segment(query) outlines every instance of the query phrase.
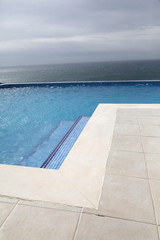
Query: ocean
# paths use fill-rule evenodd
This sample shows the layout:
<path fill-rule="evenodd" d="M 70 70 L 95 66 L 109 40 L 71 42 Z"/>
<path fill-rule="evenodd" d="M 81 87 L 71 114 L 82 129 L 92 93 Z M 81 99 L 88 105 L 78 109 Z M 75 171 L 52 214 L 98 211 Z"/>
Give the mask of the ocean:
<path fill-rule="evenodd" d="M 13 67 L 0 67 L 0 83 L 20 83 L 43 82 L 59 82 L 92 81 L 123 81 L 128 80 L 126 81 L 137 80 L 160 80 L 160 60 L 139 60 L 137 61 L 118 61 L 108 62 L 86 63 L 60 64 L 50 65 L 29 66 Z"/>

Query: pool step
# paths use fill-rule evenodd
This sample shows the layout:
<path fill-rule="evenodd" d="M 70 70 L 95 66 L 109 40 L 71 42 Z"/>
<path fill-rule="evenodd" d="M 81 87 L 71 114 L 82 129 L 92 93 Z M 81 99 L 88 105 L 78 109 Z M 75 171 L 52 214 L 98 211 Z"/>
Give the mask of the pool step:
<path fill-rule="evenodd" d="M 68 154 L 84 128 L 88 121 L 90 117 L 86 116 L 80 116 L 60 142 L 50 155 L 42 165 L 41 168 L 54 169 L 59 169 L 65 159 Z"/>
<path fill-rule="evenodd" d="M 46 139 L 44 139 L 44 140 L 30 156 L 22 161 L 19 165 L 24 166 L 40 167 L 52 152 L 54 148 L 56 148 L 59 143 L 63 138 L 76 121 L 60 121 L 57 125 L 51 132 L 50 136 Z"/>

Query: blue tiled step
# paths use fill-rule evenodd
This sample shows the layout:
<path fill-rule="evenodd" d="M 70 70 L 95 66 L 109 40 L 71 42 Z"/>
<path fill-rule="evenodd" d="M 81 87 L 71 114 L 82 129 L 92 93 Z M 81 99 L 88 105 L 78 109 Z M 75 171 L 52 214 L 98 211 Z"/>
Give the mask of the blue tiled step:
<path fill-rule="evenodd" d="M 86 116 L 81 116 L 74 124 L 71 128 L 58 145 L 50 155 L 47 159 L 42 165 L 41 167 L 43 168 L 54 169 L 59 169 L 63 162 L 73 146 L 83 129 L 87 123 L 90 117 Z"/>
<path fill-rule="evenodd" d="M 76 122 L 74 121 L 61 121 L 56 127 L 48 138 L 43 141 L 37 148 L 35 152 L 31 154 L 28 158 L 24 159 L 19 165 L 23 166 L 40 167 L 56 147 L 66 134 L 73 125 Z"/>

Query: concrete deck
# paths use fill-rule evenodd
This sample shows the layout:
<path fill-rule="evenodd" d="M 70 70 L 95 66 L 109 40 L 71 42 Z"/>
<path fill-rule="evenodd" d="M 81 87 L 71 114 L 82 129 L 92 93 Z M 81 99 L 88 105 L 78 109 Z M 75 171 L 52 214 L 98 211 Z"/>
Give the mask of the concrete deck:
<path fill-rule="evenodd" d="M 16 174 L 20 175 L 17 170 L 13 173 L 14 166 L 10 168 L 2 166 L 0 173 L 0 240 L 15 240 L 19 239 L 28 240 L 35 239 L 42 240 L 46 239 L 71 240 L 93 239 L 116 240 L 160 240 L 158 229 L 160 232 L 160 104 L 150 105 L 139 105 L 124 104 L 116 105 L 101 104 L 96 111 L 81 135 L 62 166 L 61 172 L 65 177 L 61 185 L 59 191 L 63 190 L 63 182 L 65 187 L 70 182 L 70 193 L 67 193 L 68 189 L 63 193 L 58 193 L 58 189 L 50 195 L 46 185 L 41 201 L 35 201 L 39 195 L 35 194 L 25 196 L 25 191 L 31 192 L 38 191 L 41 186 L 40 176 L 47 178 L 48 181 L 53 172 L 43 170 L 45 175 L 35 175 L 32 180 L 39 181 L 39 188 L 34 188 L 38 185 L 24 185 L 28 183 L 23 180 L 23 188 L 13 189 L 18 178 Z M 51 182 L 50 185 L 51 192 L 55 182 Z M 22 169 L 21 176 L 25 177 L 25 173 Z M 60 197 L 53 197 L 53 195 L 59 194 Z M 85 161 L 81 163 L 82 158 L 85 157 Z M 33 175 L 32 168 L 25 168 L 30 170 Z M 51 198 L 47 196 L 52 196 L 52 201 L 47 201 Z M 101 152 L 103 148 L 105 155 Z M 56 181 L 56 174 L 53 174 Z M 77 169 L 81 169 L 79 174 Z M 8 182 L 4 183 L 8 178 Z M 81 157 L 76 154 L 79 153 Z"/>

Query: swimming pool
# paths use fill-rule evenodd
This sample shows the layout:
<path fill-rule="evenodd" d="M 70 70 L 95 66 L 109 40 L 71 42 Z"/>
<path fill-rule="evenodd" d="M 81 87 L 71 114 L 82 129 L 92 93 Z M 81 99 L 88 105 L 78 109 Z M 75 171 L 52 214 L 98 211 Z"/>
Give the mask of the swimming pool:
<path fill-rule="evenodd" d="M 0 85 L 0 140 L 1 144 L 0 151 L 0 164 L 6 164 L 19 165 L 37 167 L 41 167 L 47 159 L 46 155 L 42 157 L 42 150 L 47 148 L 47 143 L 51 137 L 56 135 L 56 143 L 53 144 L 53 151 L 56 146 L 55 146 L 66 134 L 80 116 L 91 116 L 95 109 L 99 103 L 160 103 L 160 81 L 153 82 L 151 81 L 144 81 L 139 82 L 111 82 L 77 83 L 30 84 L 4 85 Z M 36 153 L 37 154 L 33 161 L 28 165 L 27 160 Z M 52 152 L 50 147 L 47 153 L 49 157 Z M 41 162 L 37 165 L 37 159 L 41 159 Z"/>

